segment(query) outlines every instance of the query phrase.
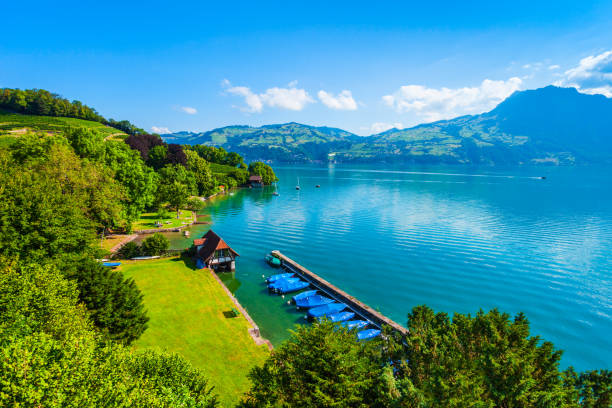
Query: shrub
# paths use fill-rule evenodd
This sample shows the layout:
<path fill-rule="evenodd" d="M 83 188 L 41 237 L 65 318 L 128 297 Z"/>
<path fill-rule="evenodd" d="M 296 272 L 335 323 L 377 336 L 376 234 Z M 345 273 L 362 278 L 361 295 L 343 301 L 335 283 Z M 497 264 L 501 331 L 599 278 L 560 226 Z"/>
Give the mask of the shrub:
<path fill-rule="evenodd" d="M 117 254 L 122 259 L 130 259 L 141 255 L 141 249 L 139 245 L 134 242 L 129 242 L 127 243 L 121 247 Z"/>
<path fill-rule="evenodd" d="M 142 244 L 140 249 L 142 254 L 149 256 L 155 256 L 162 255 L 169 247 L 169 241 L 162 233 L 156 233 L 151 236 L 145 239 Z"/>

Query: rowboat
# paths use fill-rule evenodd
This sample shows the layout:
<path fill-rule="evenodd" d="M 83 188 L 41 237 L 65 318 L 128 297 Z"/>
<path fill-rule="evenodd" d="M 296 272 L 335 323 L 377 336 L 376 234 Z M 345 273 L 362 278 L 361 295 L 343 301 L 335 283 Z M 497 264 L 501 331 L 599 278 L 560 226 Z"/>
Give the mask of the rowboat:
<path fill-rule="evenodd" d="M 283 279 L 279 279 L 269 284 L 268 285 L 268 289 L 276 291 L 281 285 L 288 283 L 298 282 L 301 280 L 298 278 L 287 278 Z"/>
<path fill-rule="evenodd" d="M 266 281 L 268 283 L 272 283 L 276 281 L 281 279 L 285 279 L 289 278 L 293 276 L 293 273 L 281 273 L 283 274 L 279 274 L 273 275 L 267 278 Z"/>
<path fill-rule="evenodd" d="M 281 260 L 269 254 L 265 257 L 266 262 L 271 266 L 276 267 L 280 267 L 281 265 Z"/>
<path fill-rule="evenodd" d="M 368 330 L 364 330 L 357 333 L 357 337 L 359 341 L 369 340 L 379 336 L 381 334 L 381 330 L 375 329 L 366 329 Z"/>
<path fill-rule="evenodd" d="M 340 312 L 327 315 L 323 317 L 318 318 L 320 322 L 321 321 L 326 318 L 327 319 L 333 322 L 342 322 L 347 321 L 351 319 L 355 316 L 355 312 L 346 311 L 342 311 L 344 312 Z"/>
<path fill-rule="evenodd" d="M 356 329 L 360 329 L 365 328 L 368 324 L 368 322 L 361 320 L 348 320 L 350 321 L 345 321 L 341 323 L 341 325 L 349 330 Z"/>
<path fill-rule="evenodd" d="M 315 295 L 300 299 L 296 299 L 295 303 L 298 308 L 308 308 L 317 307 L 333 303 L 335 300 L 319 295 Z"/>
<path fill-rule="evenodd" d="M 277 288 L 277 292 L 281 294 L 283 294 L 295 292 L 303 289 L 308 287 L 310 283 L 303 281 L 299 280 L 296 282 L 282 282 L 280 286 Z"/>
<path fill-rule="evenodd" d="M 331 303 L 326 305 L 312 308 L 308 310 L 308 316 L 312 318 L 316 318 L 328 315 L 339 312 L 343 310 L 348 306 L 342 303 Z"/>
<path fill-rule="evenodd" d="M 317 294 L 317 290 L 308 290 L 293 296 L 292 300 L 294 303 L 299 299 L 304 299 Z"/>

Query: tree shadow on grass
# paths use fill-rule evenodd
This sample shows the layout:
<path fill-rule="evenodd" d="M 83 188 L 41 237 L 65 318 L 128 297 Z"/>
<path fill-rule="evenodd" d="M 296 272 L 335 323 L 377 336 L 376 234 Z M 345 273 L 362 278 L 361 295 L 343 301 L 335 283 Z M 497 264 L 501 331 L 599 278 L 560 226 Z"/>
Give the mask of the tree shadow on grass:
<path fill-rule="evenodd" d="M 185 266 L 192 270 L 197 270 L 196 265 L 193 259 L 189 255 L 185 254 L 181 254 L 181 256 L 179 257 L 174 258 L 170 261 L 175 262 L 182 262 L 186 265 Z"/>

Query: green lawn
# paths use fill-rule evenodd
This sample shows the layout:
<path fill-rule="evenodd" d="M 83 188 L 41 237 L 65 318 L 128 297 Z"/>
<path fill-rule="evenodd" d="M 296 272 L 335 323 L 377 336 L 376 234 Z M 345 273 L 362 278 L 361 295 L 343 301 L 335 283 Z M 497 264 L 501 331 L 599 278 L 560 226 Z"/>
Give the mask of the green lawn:
<path fill-rule="evenodd" d="M 190 223 L 193 219 L 193 213 L 189 210 L 180 210 L 180 218 L 176 219 L 176 212 L 169 210 L 170 218 L 160 219 L 157 213 L 154 212 L 150 213 L 143 213 L 138 220 L 133 222 L 133 231 L 148 229 L 160 228 L 155 225 L 156 221 L 160 221 L 164 224 L 162 228 L 175 228 Z"/>
<path fill-rule="evenodd" d="M 267 346 L 256 346 L 247 331 L 249 324 L 243 316 L 227 317 L 234 305 L 217 281 L 210 274 L 209 270 L 193 270 L 184 260 L 175 257 L 148 261 L 125 261 L 120 269 L 128 277 L 133 278 L 144 295 L 144 300 L 150 319 L 149 328 L 136 343 L 136 348 L 152 348 L 179 353 L 204 372 L 214 386 L 224 407 L 234 406 L 250 385 L 246 375 L 254 365 L 262 363 L 268 355 Z"/>

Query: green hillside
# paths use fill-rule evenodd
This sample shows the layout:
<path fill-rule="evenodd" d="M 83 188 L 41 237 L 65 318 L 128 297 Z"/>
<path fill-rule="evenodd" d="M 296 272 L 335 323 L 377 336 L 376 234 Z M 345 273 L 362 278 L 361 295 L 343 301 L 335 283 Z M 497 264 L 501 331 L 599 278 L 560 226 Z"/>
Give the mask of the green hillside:
<path fill-rule="evenodd" d="M 92 129 L 97 131 L 109 138 L 124 138 L 128 135 L 115 128 L 107 126 L 101 123 L 87 120 L 64 117 L 42 116 L 21 114 L 0 110 L 0 136 L 17 136 L 26 133 L 36 132 L 59 133 L 68 128 L 73 127 L 82 127 Z"/>
<path fill-rule="evenodd" d="M 316 127 L 292 122 L 278 125 L 268 125 L 260 127 L 240 126 L 229 126 L 202 133 L 182 132 L 163 136 L 165 141 L 186 144 L 202 144 L 212 146 L 220 146 L 227 150 L 234 151 L 250 159 L 261 159 L 285 162 L 299 161 L 303 162 L 312 161 L 327 161 L 329 150 L 350 148 L 352 141 L 360 138 L 352 133 L 340 129 L 327 127 Z"/>

